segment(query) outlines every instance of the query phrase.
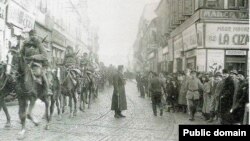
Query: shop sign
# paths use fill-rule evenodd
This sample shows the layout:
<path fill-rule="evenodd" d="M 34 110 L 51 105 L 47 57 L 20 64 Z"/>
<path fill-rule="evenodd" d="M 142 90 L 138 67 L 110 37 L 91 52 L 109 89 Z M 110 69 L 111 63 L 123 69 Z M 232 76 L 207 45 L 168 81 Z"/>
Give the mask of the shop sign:
<path fill-rule="evenodd" d="M 204 34 L 204 28 L 203 30 L 204 24 L 202 23 L 197 23 L 196 28 L 197 26 L 197 47 L 199 48 L 203 48 Z"/>
<path fill-rule="evenodd" d="M 5 8 L 6 8 L 4 4 L 0 3 L 0 30 L 3 30 L 5 25 L 5 20 L 4 22 L 5 18 Z"/>
<path fill-rule="evenodd" d="M 202 11 L 201 9 L 201 18 L 212 19 L 232 19 L 230 20 L 235 19 L 249 19 L 249 16 L 248 11 L 243 11 L 235 10 L 237 11 L 233 10 L 235 11 L 227 10 L 216 10 L 212 9 L 214 10 L 203 9 Z"/>
<path fill-rule="evenodd" d="M 168 53 L 169 51 L 168 55 L 168 59 L 169 61 L 173 61 L 173 40 L 171 37 L 168 41 L 169 45 L 168 43 Z"/>
<path fill-rule="evenodd" d="M 15 3 L 11 1 L 9 3 L 8 9 L 7 22 L 12 24 L 20 28 L 33 29 L 34 27 L 35 20 L 34 16 L 19 6 Z"/>
<path fill-rule="evenodd" d="M 35 29 L 37 33 L 38 36 L 42 39 L 44 39 L 46 36 L 46 41 L 50 41 L 51 39 L 51 32 L 48 30 L 47 30 L 38 24 L 36 22 L 35 27 Z"/>
<path fill-rule="evenodd" d="M 190 58 L 191 57 L 196 56 L 196 50 L 194 50 L 186 52 L 186 58 Z"/>
<path fill-rule="evenodd" d="M 193 11 L 193 10 L 192 6 L 193 8 L 192 3 L 193 3 L 192 0 L 184 0 L 183 3 L 183 15 L 190 16 L 188 15 L 192 15 Z"/>
<path fill-rule="evenodd" d="M 0 19 L 3 20 L 5 19 L 5 5 L 1 3 L 0 4 Z"/>
<path fill-rule="evenodd" d="M 244 50 L 226 50 L 226 55 L 230 55 L 243 56 L 247 55 L 247 52 Z"/>
<path fill-rule="evenodd" d="M 197 66 L 197 71 L 205 72 L 206 70 L 206 50 L 204 49 L 200 49 L 196 51 L 196 55 L 197 63 L 196 62 Z"/>
<path fill-rule="evenodd" d="M 249 25 L 247 24 L 206 24 L 206 47 L 219 48 L 249 48 Z"/>
<path fill-rule="evenodd" d="M 197 47 L 197 35 L 195 24 L 189 27 L 189 28 L 182 32 L 183 40 L 184 51 L 192 49 Z"/>
<path fill-rule="evenodd" d="M 158 62 L 162 62 L 163 58 L 162 52 L 162 48 L 159 48 L 158 51 Z"/>
<path fill-rule="evenodd" d="M 163 48 L 162 53 L 163 54 L 169 53 L 168 52 L 168 47 L 167 46 Z"/>
<path fill-rule="evenodd" d="M 224 56 L 225 58 L 224 54 L 224 50 L 208 50 L 207 53 L 208 57 L 207 55 L 207 67 L 208 71 L 213 71 L 212 68 L 213 66 L 213 68 L 217 67 L 217 68 L 221 67 L 224 68 Z"/>
<path fill-rule="evenodd" d="M 181 34 L 179 35 L 174 37 L 174 58 L 178 58 L 182 57 L 181 51 L 182 53 L 183 49 L 182 35 Z"/>
<path fill-rule="evenodd" d="M 148 55 L 148 59 L 152 59 L 155 55 L 155 54 L 156 53 L 152 52 Z"/>
<path fill-rule="evenodd" d="M 55 30 L 53 30 L 52 35 L 52 41 L 60 45 L 65 46 L 65 37 L 59 32 Z"/>

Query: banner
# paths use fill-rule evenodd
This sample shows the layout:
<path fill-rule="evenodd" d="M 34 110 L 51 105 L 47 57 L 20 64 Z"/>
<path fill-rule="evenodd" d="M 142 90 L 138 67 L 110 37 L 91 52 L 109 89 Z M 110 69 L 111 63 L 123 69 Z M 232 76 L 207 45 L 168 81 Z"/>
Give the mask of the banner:
<path fill-rule="evenodd" d="M 195 48 L 197 48 L 197 36 L 196 27 L 195 27 L 196 25 L 195 24 L 191 26 L 184 31 L 183 32 L 182 34 L 183 38 L 184 51 L 189 50 Z"/>
<path fill-rule="evenodd" d="M 24 28 L 28 29 L 32 29 L 34 28 L 35 20 L 34 16 L 15 3 L 11 1 L 10 0 L 8 7 L 8 9 L 7 22 L 12 24 L 20 28 L 24 29 Z"/>
<path fill-rule="evenodd" d="M 206 42 L 206 47 L 209 48 L 243 48 L 248 49 L 249 47 L 249 25 L 247 24 L 206 24 Z"/>

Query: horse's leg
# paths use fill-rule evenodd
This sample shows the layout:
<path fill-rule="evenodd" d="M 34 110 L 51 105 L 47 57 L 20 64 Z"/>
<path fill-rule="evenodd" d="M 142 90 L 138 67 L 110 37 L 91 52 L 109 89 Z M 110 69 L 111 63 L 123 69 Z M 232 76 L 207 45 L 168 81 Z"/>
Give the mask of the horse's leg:
<path fill-rule="evenodd" d="M 66 96 L 63 95 L 61 98 L 61 99 L 62 113 L 66 112 L 65 111 L 66 103 Z"/>
<path fill-rule="evenodd" d="M 4 112 L 6 116 L 7 121 L 5 125 L 5 128 L 9 128 L 11 125 L 10 121 L 10 117 L 7 107 L 5 103 L 4 96 L 0 97 L 0 110 L 2 106 Z"/>
<path fill-rule="evenodd" d="M 85 108 L 85 98 L 86 90 L 83 89 L 80 96 L 80 106 L 81 104 L 80 108 L 82 108 L 80 110 L 84 112 Z"/>
<path fill-rule="evenodd" d="M 18 134 L 18 139 L 23 139 L 26 131 L 25 127 L 26 117 L 27 106 L 28 106 L 26 98 L 22 97 L 20 97 L 18 98 L 19 108 L 19 118 L 21 121 L 21 126 L 22 124 L 21 130 Z"/>
<path fill-rule="evenodd" d="M 80 111 L 83 111 L 83 90 L 82 88 L 80 93 L 79 97 L 80 95 L 79 102 L 79 107 Z"/>
<path fill-rule="evenodd" d="M 54 107 L 56 100 L 54 96 L 51 96 L 51 103 L 50 108 L 50 112 L 49 117 L 51 121 L 52 119 L 52 118 L 54 111 Z"/>
<path fill-rule="evenodd" d="M 5 125 L 6 128 L 9 128 L 11 126 L 10 117 L 7 107 L 5 103 L 5 101 L 3 101 L 2 106 L 3 110 L 5 113 L 7 121 Z"/>
<path fill-rule="evenodd" d="M 78 95 L 76 90 L 73 94 L 74 106 L 74 111 L 73 116 L 76 116 L 77 114 L 77 97 Z"/>
<path fill-rule="evenodd" d="M 70 113 L 70 118 L 74 117 L 73 116 L 73 112 L 72 107 L 73 109 L 72 104 L 73 106 L 72 102 L 72 98 L 73 94 L 71 93 L 69 97 L 69 101 Z"/>
<path fill-rule="evenodd" d="M 30 105 L 29 103 L 27 118 L 31 120 L 34 124 L 36 126 L 40 125 L 39 124 L 36 120 L 36 119 L 33 118 L 32 112 L 35 105 L 36 99 L 35 97 L 31 97 L 30 100 Z"/>
<path fill-rule="evenodd" d="M 90 87 L 89 89 L 89 93 L 88 97 L 89 95 L 88 102 L 88 106 L 89 110 L 91 106 L 92 92 L 92 87 Z"/>
<path fill-rule="evenodd" d="M 47 96 L 45 99 L 44 97 L 45 109 L 46 119 L 47 123 L 45 129 L 48 130 L 49 129 L 49 125 L 51 118 L 52 114 L 49 115 L 49 106 L 50 108 L 53 106 L 50 107 L 49 99 Z"/>
<path fill-rule="evenodd" d="M 61 96 L 59 97 L 57 97 L 55 101 L 56 102 L 58 117 L 59 115 L 58 120 L 61 120 L 62 116 L 61 118 L 61 103 L 58 101 L 61 101 Z"/>

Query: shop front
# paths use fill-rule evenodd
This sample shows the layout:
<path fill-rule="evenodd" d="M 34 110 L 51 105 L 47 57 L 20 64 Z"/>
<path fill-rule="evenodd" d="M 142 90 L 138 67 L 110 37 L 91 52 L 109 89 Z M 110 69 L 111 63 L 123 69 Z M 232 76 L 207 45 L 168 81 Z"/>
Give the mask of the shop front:
<path fill-rule="evenodd" d="M 184 62 L 183 70 L 188 69 L 197 70 L 197 56 L 196 58 L 197 52 L 197 45 L 198 47 L 197 40 L 197 35 L 196 24 L 194 24 L 192 25 L 182 32 L 183 40 L 183 47 L 185 59 L 185 64 Z"/>
<path fill-rule="evenodd" d="M 5 12 L 6 14 L 5 10 L 6 8 L 4 4 L 0 2 L 0 61 L 6 60 L 4 58 L 5 54 L 3 53 L 5 49 L 4 50 L 5 46 L 4 43 L 4 39 L 5 23 Z"/>
<path fill-rule="evenodd" d="M 157 61 L 155 61 L 156 59 L 156 54 L 153 50 L 153 52 L 150 52 L 148 56 L 149 67 L 149 71 L 152 71 L 157 72 Z"/>
<path fill-rule="evenodd" d="M 225 57 L 225 68 L 229 70 L 233 70 L 244 71 L 244 73 L 247 69 L 247 50 L 226 50 Z"/>
<path fill-rule="evenodd" d="M 51 55 L 52 57 L 51 41 L 51 37 L 52 31 L 47 28 L 41 24 L 37 22 L 35 23 L 35 27 L 34 29 L 36 30 L 38 38 L 42 41 L 42 43 L 46 50 L 49 57 L 49 59 L 48 57 L 50 63 L 52 60 Z"/>
<path fill-rule="evenodd" d="M 173 40 L 174 42 L 174 72 L 184 71 L 183 70 L 183 43 L 182 34 L 178 34 L 180 35 L 175 36 Z"/>
<path fill-rule="evenodd" d="M 162 60 L 163 58 L 162 65 L 162 71 L 166 72 L 167 70 L 168 72 L 168 63 L 167 59 L 168 51 L 168 47 L 167 46 L 163 48 L 162 51 Z"/>
<path fill-rule="evenodd" d="M 207 63 L 208 61 L 207 69 L 209 72 L 209 66 L 215 63 L 223 68 L 230 70 L 233 70 L 242 71 L 246 73 L 248 69 L 248 62 L 247 62 L 249 46 L 249 25 L 247 24 L 230 24 L 222 23 L 224 24 L 218 23 L 207 23 L 206 26 L 205 30 L 207 31 L 205 35 L 205 46 L 208 50 L 208 56 Z"/>
<path fill-rule="evenodd" d="M 52 59 L 52 63 L 55 68 L 56 64 L 60 64 L 63 63 L 64 53 L 66 49 L 66 39 L 59 31 L 55 30 L 53 30 L 52 33 L 52 45 L 51 43 L 52 50 L 52 54 L 53 58 Z"/>

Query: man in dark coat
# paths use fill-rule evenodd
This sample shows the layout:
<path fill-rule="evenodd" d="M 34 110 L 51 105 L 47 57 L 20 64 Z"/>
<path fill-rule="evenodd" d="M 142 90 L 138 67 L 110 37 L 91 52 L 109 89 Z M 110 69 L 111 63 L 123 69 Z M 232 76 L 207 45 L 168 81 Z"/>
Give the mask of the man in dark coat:
<path fill-rule="evenodd" d="M 233 104 L 233 99 L 234 95 L 235 87 L 234 81 L 232 77 L 228 75 L 228 71 L 227 70 L 223 70 L 224 80 L 224 84 L 220 94 L 220 99 L 219 108 L 218 110 L 220 115 L 221 123 L 222 124 L 231 124 L 232 120 L 232 114 L 230 112 L 231 108 Z"/>
<path fill-rule="evenodd" d="M 41 76 L 43 81 L 39 81 L 39 79 L 37 79 L 37 82 L 43 84 L 46 90 L 47 94 L 51 94 L 51 92 L 49 88 L 49 85 L 46 74 L 46 67 L 48 67 L 48 60 L 46 51 L 42 44 L 42 43 L 37 37 L 36 32 L 35 30 L 31 30 L 29 33 L 29 38 L 25 40 L 22 48 L 20 51 L 20 53 L 21 59 L 25 60 L 25 66 L 31 62 L 36 65 L 33 67 L 33 70 L 38 70 L 33 72 L 37 74 L 35 74 L 33 75 Z M 24 70 L 18 70 L 19 73 L 22 74 Z M 26 82 L 19 82 L 22 83 L 28 83 Z"/>
<path fill-rule="evenodd" d="M 203 91 L 203 86 L 201 82 L 197 77 L 197 72 L 194 70 L 191 71 L 191 76 L 187 81 L 187 94 L 186 96 L 188 105 L 190 112 L 190 119 L 188 120 L 193 121 L 194 119 L 195 121 L 194 116 L 197 110 L 198 103 L 200 98 L 200 94 L 199 91 Z"/>
<path fill-rule="evenodd" d="M 250 102 L 249 101 L 249 97 L 248 99 L 249 94 L 248 87 L 248 82 L 249 81 L 245 80 L 243 73 L 239 73 L 238 75 L 239 83 L 239 88 L 235 96 L 234 95 L 234 100 L 233 105 L 231 111 L 231 112 L 233 116 L 234 123 L 238 123 L 242 124 L 243 122 L 243 116 L 245 111 L 245 107 L 246 103 Z"/>
<path fill-rule="evenodd" d="M 122 110 L 127 110 L 127 106 L 125 90 L 125 81 L 123 73 L 123 66 L 121 65 L 118 66 L 118 70 L 115 75 L 114 73 L 113 79 L 113 83 L 114 89 L 112 99 L 111 110 L 114 110 L 115 112 L 115 113 L 114 117 L 117 118 L 125 117 L 122 113 L 121 114 Z"/>
<path fill-rule="evenodd" d="M 154 116 L 157 116 L 157 105 L 160 109 L 160 116 L 164 115 L 163 114 L 163 109 L 161 100 L 162 98 L 162 88 L 164 88 L 163 82 L 160 80 L 159 76 L 155 73 L 153 73 L 153 77 L 150 81 L 150 83 L 149 90 L 151 91 L 151 95 L 152 105 Z"/>

